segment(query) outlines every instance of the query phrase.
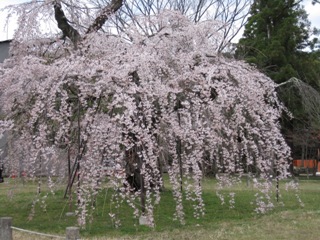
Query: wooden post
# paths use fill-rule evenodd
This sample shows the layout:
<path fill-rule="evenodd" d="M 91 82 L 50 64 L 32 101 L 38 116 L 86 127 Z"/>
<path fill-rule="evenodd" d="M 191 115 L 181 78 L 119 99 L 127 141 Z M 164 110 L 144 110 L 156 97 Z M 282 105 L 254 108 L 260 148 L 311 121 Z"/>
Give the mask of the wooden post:
<path fill-rule="evenodd" d="M 76 240 L 80 239 L 80 235 L 79 228 L 77 227 L 67 227 L 66 230 L 66 240 Z"/>
<path fill-rule="evenodd" d="M 0 218 L 0 239 L 3 240 L 12 240 L 12 227 L 11 229 L 12 223 L 12 218 L 10 217 L 4 217 Z"/>

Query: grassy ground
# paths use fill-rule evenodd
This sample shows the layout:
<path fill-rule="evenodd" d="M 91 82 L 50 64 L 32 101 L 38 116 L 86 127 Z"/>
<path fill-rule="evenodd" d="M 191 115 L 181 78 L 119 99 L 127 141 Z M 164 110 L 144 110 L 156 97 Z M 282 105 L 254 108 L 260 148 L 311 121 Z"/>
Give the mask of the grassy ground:
<path fill-rule="evenodd" d="M 254 213 L 254 205 L 249 203 L 254 200 L 254 190 L 244 184 L 234 187 L 228 191 L 236 192 L 236 204 L 234 210 L 221 205 L 215 193 L 215 179 L 205 179 L 203 183 L 204 192 L 203 196 L 206 206 L 206 215 L 199 220 L 193 219 L 191 203 L 185 202 L 186 218 L 186 225 L 182 226 L 179 222 L 173 220 L 175 205 L 172 199 L 172 193 L 168 187 L 163 193 L 161 203 L 155 210 L 155 217 L 156 225 L 154 229 L 138 225 L 138 221 L 132 217 L 131 208 L 125 207 L 118 212 L 122 222 L 121 228 L 115 229 L 108 215 L 109 209 L 108 199 L 111 195 L 111 190 L 106 189 L 102 192 L 97 201 L 97 211 L 94 215 L 93 222 L 87 225 L 86 229 L 81 231 L 82 239 L 198 239 L 240 239 L 304 239 L 313 240 L 320 239 L 320 179 L 305 180 L 300 178 L 300 196 L 305 205 L 301 207 L 297 201 L 294 192 L 282 192 L 282 199 L 285 205 L 278 204 L 274 210 L 264 215 L 258 215 Z M 36 212 L 31 220 L 30 216 L 32 203 L 35 198 L 35 184 L 27 184 L 23 185 L 17 180 L 15 184 L 0 183 L 0 216 L 11 216 L 14 220 L 13 225 L 20 228 L 63 236 L 67 226 L 76 226 L 76 217 L 66 217 L 65 213 L 69 211 L 67 202 L 63 198 L 63 189 L 48 197 L 46 201 L 46 212 L 40 207 L 41 201 L 37 203 Z M 51 239 L 14 231 L 14 239 L 32 240 L 37 239 Z"/>

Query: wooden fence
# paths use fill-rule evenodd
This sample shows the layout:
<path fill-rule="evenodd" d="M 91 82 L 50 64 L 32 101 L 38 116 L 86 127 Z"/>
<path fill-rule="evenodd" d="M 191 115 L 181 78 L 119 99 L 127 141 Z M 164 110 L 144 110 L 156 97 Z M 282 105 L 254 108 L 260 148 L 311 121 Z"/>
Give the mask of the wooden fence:
<path fill-rule="evenodd" d="M 65 237 L 41 233 L 27 230 L 19 228 L 12 226 L 12 218 L 10 217 L 1 217 L 0 220 L 0 239 L 3 240 L 13 240 L 13 236 L 12 231 L 13 229 L 17 231 L 27 232 L 27 233 L 36 235 L 45 236 L 52 238 L 62 239 L 71 240 L 79 240 L 80 238 L 79 228 L 77 227 L 67 227 L 66 230 L 66 235 Z"/>

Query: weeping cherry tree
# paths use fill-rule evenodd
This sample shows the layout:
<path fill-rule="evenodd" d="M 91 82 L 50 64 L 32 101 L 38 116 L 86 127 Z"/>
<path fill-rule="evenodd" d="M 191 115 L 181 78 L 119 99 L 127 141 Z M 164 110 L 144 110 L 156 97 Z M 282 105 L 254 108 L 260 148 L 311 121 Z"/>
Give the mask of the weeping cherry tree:
<path fill-rule="evenodd" d="M 163 168 L 167 169 L 176 207 L 175 218 L 184 223 L 184 198 L 192 203 L 195 217 L 201 217 L 204 213 L 205 206 L 202 196 L 201 180 L 204 176 L 204 166 L 214 166 L 220 190 L 240 181 L 249 168 L 255 169 L 254 185 L 257 189 L 256 200 L 256 212 L 265 212 L 273 207 L 274 196 L 270 174 L 276 173 L 277 180 L 288 178 L 288 162 L 290 151 L 280 131 L 279 118 L 285 109 L 278 99 L 273 81 L 244 62 L 228 59 L 219 54 L 219 47 L 225 36 L 220 31 L 224 27 L 224 22 L 214 21 L 194 22 L 176 11 L 165 11 L 139 20 L 146 25 L 151 23 L 162 27 L 154 35 L 147 35 L 134 24 L 126 27 L 124 34 L 105 33 L 101 28 L 122 5 L 122 1 L 113 0 L 99 9 L 93 19 L 84 9 L 84 2 L 80 1 L 72 8 L 73 1 L 48 0 L 31 2 L 12 8 L 20 14 L 19 27 L 11 46 L 11 57 L 0 65 L 0 82 L 1 102 L 6 118 L 0 121 L 0 131 L 10 130 L 10 147 L 6 164 L 11 174 L 24 171 L 28 179 L 34 179 L 44 174 L 48 185 L 53 193 L 58 183 L 67 182 L 66 195 L 76 194 L 77 200 L 77 213 L 79 225 L 84 226 L 95 209 L 94 201 L 108 179 L 108 187 L 115 189 L 112 198 L 114 209 L 120 208 L 122 204 L 127 204 L 134 209 L 134 216 L 146 218 L 150 226 L 154 225 L 154 207 L 159 203 L 163 186 Z M 46 33 L 42 33 L 41 20 L 54 18 L 58 28 Z M 110 215 L 117 225 L 121 224 L 115 211 L 111 210 Z M 221 190 L 217 194 L 224 203 L 225 198 Z M 41 196 L 41 182 L 37 193 Z"/>

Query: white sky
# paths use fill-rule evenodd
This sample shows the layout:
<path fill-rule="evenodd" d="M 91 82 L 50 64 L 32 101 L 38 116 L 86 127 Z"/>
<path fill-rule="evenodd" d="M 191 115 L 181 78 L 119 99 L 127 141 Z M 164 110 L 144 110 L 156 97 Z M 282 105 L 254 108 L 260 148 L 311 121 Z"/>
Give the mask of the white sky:
<path fill-rule="evenodd" d="M 11 17 L 9 20 L 9 24 L 10 25 L 6 26 L 6 15 L 7 15 L 5 11 L 0 11 L 0 41 L 6 40 L 8 39 L 12 39 L 13 33 L 17 26 L 15 17 Z M 26 0 L 0 0 L 0 10 L 8 5 L 17 4 L 24 2 L 26 2 Z"/>
<path fill-rule="evenodd" d="M 15 30 L 17 26 L 15 17 L 11 17 L 9 20 L 9 25 L 6 26 L 6 16 L 5 12 L 1 11 L 0 12 L 0 41 L 6 40 L 8 39 L 12 39 L 14 31 Z M 309 19 L 311 22 L 313 27 L 315 27 L 320 28 L 320 4 L 313 5 L 311 4 L 311 0 L 304 0 L 305 9 L 306 11 L 309 15 Z M 12 4 L 16 4 L 28 1 L 29 0 L 0 0 L 0 9 L 8 5 Z M 240 38 L 242 36 L 240 36 L 236 38 Z"/>

